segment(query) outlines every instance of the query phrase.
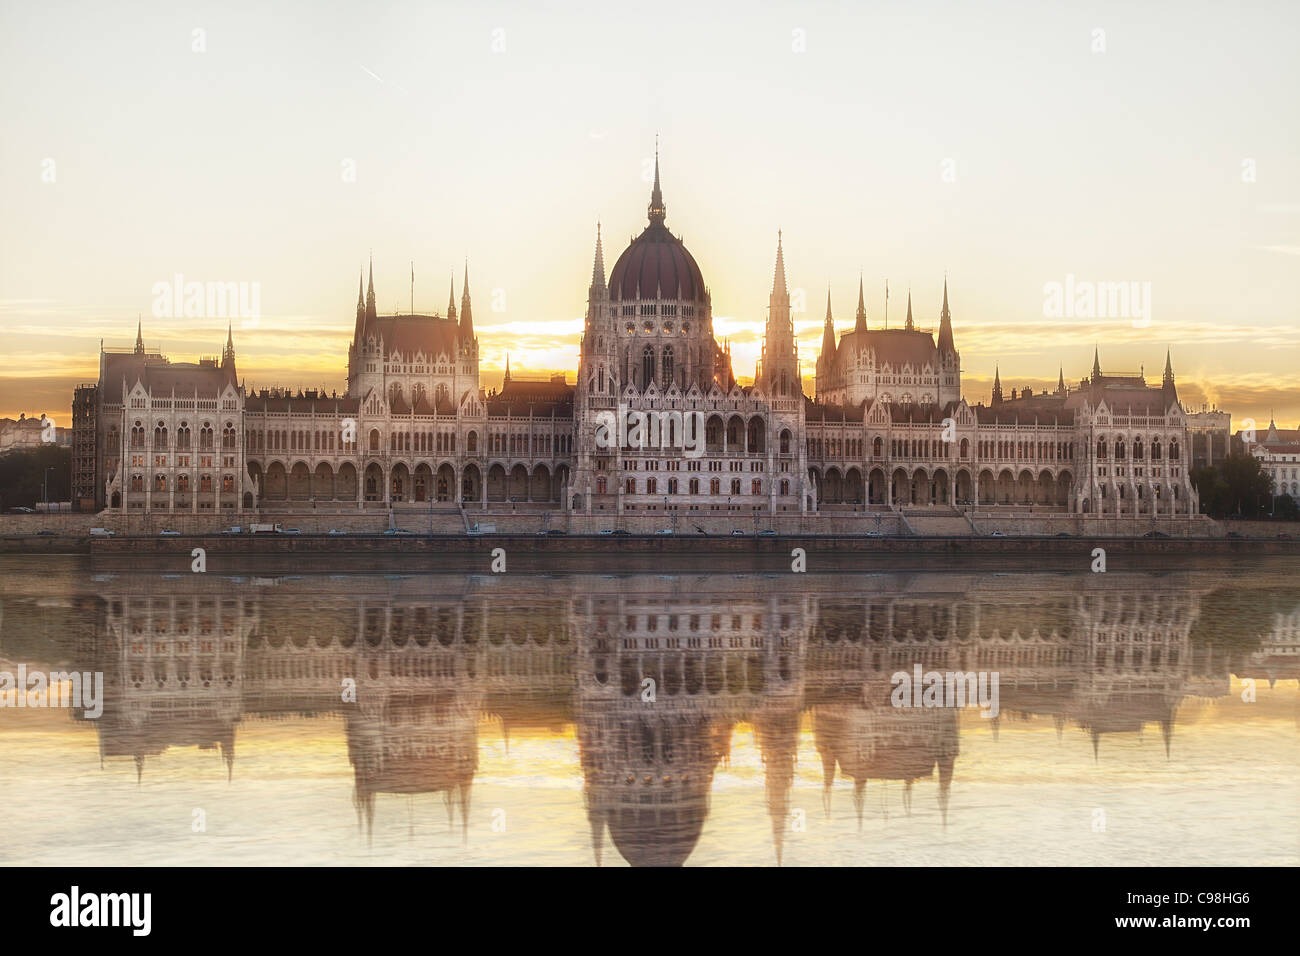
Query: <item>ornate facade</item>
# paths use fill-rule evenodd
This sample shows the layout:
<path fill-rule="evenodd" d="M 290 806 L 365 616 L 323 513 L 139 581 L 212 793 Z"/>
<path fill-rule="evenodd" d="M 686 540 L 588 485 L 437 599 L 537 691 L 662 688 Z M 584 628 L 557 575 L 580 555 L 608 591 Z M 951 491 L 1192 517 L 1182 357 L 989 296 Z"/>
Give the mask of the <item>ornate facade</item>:
<path fill-rule="evenodd" d="M 1091 375 L 1068 388 L 1061 373 L 1055 391 L 1004 390 L 998 375 L 989 406 L 965 401 L 946 282 L 936 335 L 913 322 L 911 296 L 903 329 L 869 328 L 861 286 L 854 328 L 837 336 L 829 294 L 821 352 L 815 364 L 815 400 L 805 396 L 779 234 L 762 354 L 753 386 L 737 383 L 728 348 L 714 336 L 711 294 L 701 270 L 679 237 L 669 232 L 657 158 L 646 227 L 621 254 L 606 278 L 599 227 L 576 383 L 511 380 L 509 368 L 499 393 L 482 388 L 467 269 L 458 313 L 453 292 L 445 315 L 378 315 L 372 278 L 359 292 L 344 395 L 272 389 L 247 394 L 235 375 L 234 343 L 229 337 L 222 358 L 177 365 L 137 344 L 133 353 L 102 352 L 96 415 L 81 415 L 96 430 L 99 506 L 127 511 L 489 510 L 494 502 L 532 510 L 676 517 L 901 511 L 959 518 L 962 510 L 1011 509 L 1120 516 L 1197 514 L 1197 500 L 1188 476 L 1189 432 L 1168 355 L 1161 385 L 1149 386 L 1141 374 L 1105 375 L 1096 356 Z"/>

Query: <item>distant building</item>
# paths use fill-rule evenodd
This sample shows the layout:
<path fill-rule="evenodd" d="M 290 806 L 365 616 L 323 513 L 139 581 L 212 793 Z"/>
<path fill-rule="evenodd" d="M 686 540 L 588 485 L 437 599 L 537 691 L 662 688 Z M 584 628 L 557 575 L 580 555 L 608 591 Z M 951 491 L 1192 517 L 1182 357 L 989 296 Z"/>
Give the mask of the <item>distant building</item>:
<path fill-rule="evenodd" d="M 39 447 L 43 444 L 53 444 L 67 447 L 70 442 L 70 429 L 56 426 L 43 414 L 30 418 L 24 413 L 20 413 L 19 419 L 0 418 L 0 454 Z"/>
<path fill-rule="evenodd" d="M 1278 495 L 1286 494 L 1295 497 L 1300 495 L 1300 429 L 1279 429 L 1274 421 L 1270 420 L 1268 431 L 1263 435 L 1238 432 L 1234 438 L 1241 444 L 1245 451 L 1259 459 L 1264 470 L 1273 481 L 1274 493 Z M 1246 441 L 1253 436 L 1255 441 Z"/>

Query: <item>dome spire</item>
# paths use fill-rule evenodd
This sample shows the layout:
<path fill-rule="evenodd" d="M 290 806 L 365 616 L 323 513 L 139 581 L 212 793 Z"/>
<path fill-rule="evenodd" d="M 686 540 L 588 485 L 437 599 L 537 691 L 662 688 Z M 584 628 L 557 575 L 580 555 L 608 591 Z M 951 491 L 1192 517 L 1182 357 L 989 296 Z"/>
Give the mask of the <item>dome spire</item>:
<path fill-rule="evenodd" d="M 912 313 L 910 288 L 909 287 L 907 311 L 905 323 L 905 329 L 908 331 L 913 331 L 914 327 Z"/>
<path fill-rule="evenodd" d="M 660 182 L 658 137 L 656 133 L 655 158 L 655 170 L 654 183 L 648 210 L 648 216 L 652 225 L 662 225 L 666 217 L 666 208 L 663 200 Z"/>
<path fill-rule="evenodd" d="M 457 312 L 455 303 L 454 284 L 454 269 L 450 277 L 449 300 L 447 314 L 447 318 L 454 321 L 457 319 Z"/>

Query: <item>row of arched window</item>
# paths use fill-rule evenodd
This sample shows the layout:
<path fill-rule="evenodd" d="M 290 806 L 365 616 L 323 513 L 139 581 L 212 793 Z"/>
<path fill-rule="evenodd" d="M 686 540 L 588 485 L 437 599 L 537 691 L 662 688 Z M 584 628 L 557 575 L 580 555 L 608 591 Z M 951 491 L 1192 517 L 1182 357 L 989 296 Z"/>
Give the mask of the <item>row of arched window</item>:
<path fill-rule="evenodd" d="M 1097 459 L 1104 459 L 1108 458 L 1108 448 L 1113 452 L 1114 460 L 1123 460 L 1127 457 L 1137 460 L 1143 460 L 1145 456 L 1142 438 L 1135 438 L 1132 443 L 1131 448 L 1126 447 L 1125 439 L 1119 437 L 1109 447 L 1106 438 L 1100 438 L 1097 444 Z M 1148 457 L 1152 460 L 1161 460 L 1163 456 L 1161 442 L 1157 437 L 1151 441 Z M 1176 461 L 1180 456 L 1178 440 L 1174 439 L 1169 442 L 1167 450 L 1167 459 Z"/>
<path fill-rule="evenodd" d="M 188 422 L 183 421 L 177 426 L 174 436 L 169 435 L 169 429 L 164 421 L 158 420 L 153 430 L 153 439 L 151 447 L 155 450 L 165 450 L 169 448 L 169 443 L 174 437 L 175 451 L 191 451 L 193 437 L 191 427 Z M 140 420 L 135 420 L 130 432 L 130 447 L 134 450 L 142 450 L 146 447 L 147 429 Z M 214 430 L 212 424 L 204 421 L 198 430 L 197 443 L 198 450 L 212 450 L 214 446 Z M 227 423 L 222 432 L 222 448 L 226 450 L 234 450 L 236 446 L 236 431 L 231 423 Z M 112 428 L 109 435 L 110 452 L 115 450 L 117 445 L 117 430 Z"/>

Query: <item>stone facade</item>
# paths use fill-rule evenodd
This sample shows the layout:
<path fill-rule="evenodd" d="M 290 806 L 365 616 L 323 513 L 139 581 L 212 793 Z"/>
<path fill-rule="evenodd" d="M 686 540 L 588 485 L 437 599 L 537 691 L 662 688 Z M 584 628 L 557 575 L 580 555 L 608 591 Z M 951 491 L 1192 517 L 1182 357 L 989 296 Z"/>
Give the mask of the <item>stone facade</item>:
<path fill-rule="evenodd" d="M 966 403 L 945 283 L 937 336 L 914 323 L 910 295 L 903 329 L 869 328 L 861 290 L 855 327 L 837 337 L 829 301 L 813 400 L 805 396 L 779 235 L 762 355 L 753 386 L 736 382 L 729 349 L 714 336 L 711 294 L 693 257 L 668 228 L 657 162 L 647 224 L 606 275 L 599 229 L 576 381 L 517 381 L 507 372 L 499 393 L 482 388 L 467 269 L 458 314 L 453 291 L 446 315 L 378 315 L 372 278 L 359 292 L 344 395 L 267 388 L 249 395 L 237 381 L 231 337 L 221 358 L 177 365 L 137 344 L 133 353 L 103 352 L 94 413 L 100 506 L 126 511 L 215 512 L 565 511 L 575 515 L 684 519 L 904 511 L 957 516 L 960 511 L 1009 509 L 1111 516 L 1196 515 L 1196 496 L 1188 478 L 1189 430 L 1167 355 L 1163 382 L 1150 387 L 1142 375 L 1104 375 L 1096 357 L 1091 376 L 1068 388 L 1061 373 L 1055 392 L 1003 391 L 996 376 L 991 405 Z"/>

